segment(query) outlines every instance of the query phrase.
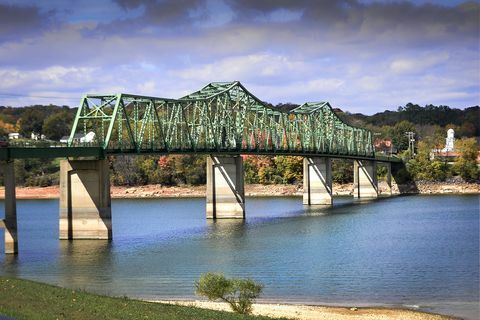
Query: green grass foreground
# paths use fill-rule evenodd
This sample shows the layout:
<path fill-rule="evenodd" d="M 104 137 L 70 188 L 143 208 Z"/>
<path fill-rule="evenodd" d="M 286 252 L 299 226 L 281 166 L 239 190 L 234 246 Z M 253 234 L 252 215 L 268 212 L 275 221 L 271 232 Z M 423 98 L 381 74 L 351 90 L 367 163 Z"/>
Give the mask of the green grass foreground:
<path fill-rule="evenodd" d="M 0 315 L 10 316 L 16 319 L 80 319 L 84 320 L 93 319 L 163 319 L 174 320 L 193 319 L 197 320 L 210 319 L 226 320 L 247 319 L 257 320 L 262 319 L 273 319 L 268 317 L 252 316 L 245 316 L 233 313 L 216 311 L 198 308 L 146 302 L 137 300 L 96 295 L 82 291 L 63 288 L 31 281 L 12 278 L 0 277 Z"/>

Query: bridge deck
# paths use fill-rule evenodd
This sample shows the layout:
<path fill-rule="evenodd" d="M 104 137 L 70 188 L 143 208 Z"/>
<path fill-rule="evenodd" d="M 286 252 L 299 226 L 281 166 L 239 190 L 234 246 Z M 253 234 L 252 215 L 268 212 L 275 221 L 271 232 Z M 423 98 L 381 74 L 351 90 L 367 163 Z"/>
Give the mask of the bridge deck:
<path fill-rule="evenodd" d="M 203 154 L 246 155 L 272 155 L 271 151 L 257 150 L 219 150 L 215 149 L 193 150 L 180 149 L 176 150 L 155 150 L 143 149 L 139 151 L 135 149 L 111 149 L 105 150 L 101 147 L 90 146 L 88 147 L 63 147 L 54 146 L 50 147 L 6 147 L 0 148 L 0 160 L 6 160 L 36 158 L 89 158 L 102 159 L 110 155 L 112 156 L 124 154 L 139 155 L 157 155 L 180 154 Z M 384 162 L 402 162 L 399 158 L 382 155 L 368 156 L 356 156 L 345 154 L 323 154 L 295 150 L 291 151 L 279 151 L 273 155 L 296 156 L 323 157 L 350 159 L 374 160 Z"/>

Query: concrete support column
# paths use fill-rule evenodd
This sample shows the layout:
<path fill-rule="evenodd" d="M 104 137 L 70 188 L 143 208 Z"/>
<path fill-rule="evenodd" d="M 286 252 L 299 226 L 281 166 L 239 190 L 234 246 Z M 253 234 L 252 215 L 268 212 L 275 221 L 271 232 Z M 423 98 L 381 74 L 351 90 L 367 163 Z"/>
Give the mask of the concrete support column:
<path fill-rule="evenodd" d="M 112 239 L 111 208 L 109 169 L 107 160 L 62 160 L 60 164 L 60 215 L 59 230 L 60 239 Z"/>
<path fill-rule="evenodd" d="M 354 160 L 354 198 L 378 198 L 378 187 L 376 167 L 376 161 L 364 160 Z"/>
<path fill-rule="evenodd" d="M 386 181 L 387 183 L 387 195 L 392 196 L 393 192 L 392 191 L 392 174 L 391 163 L 389 162 L 385 163 L 385 164 L 387 171 Z"/>
<path fill-rule="evenodd" d="M 17 223 L 16 206 L 15 185 L 14 162 L 13 160 L 11 161 L 3 161 L 2 164 L 4 175 L 5 197 L 4 207 L 5 209 L 5 217 L 1 224 L 4 229 L 5 253 L 8 254 L 14 254 L 18 253 Z"/>
<path fill-rule="evenodd" d="M 234 218 L 245 219 L 245 204 L 244 179 L 243 160 L 241 156 L 215 156 L 211 155 L 207 157 L 207 168 L 206 172 L 207 176 L 206 211 L 207 218 L 219 219 L 222 218 Z"/>
<path fill-rule="evenodd" d="M 303 196 L 303 205 L 332 205 L 332 179 L 331 160 L 330 158 L 316 157 L 305 157 L 303 161 L 303 187 L 304 191 Z"/>

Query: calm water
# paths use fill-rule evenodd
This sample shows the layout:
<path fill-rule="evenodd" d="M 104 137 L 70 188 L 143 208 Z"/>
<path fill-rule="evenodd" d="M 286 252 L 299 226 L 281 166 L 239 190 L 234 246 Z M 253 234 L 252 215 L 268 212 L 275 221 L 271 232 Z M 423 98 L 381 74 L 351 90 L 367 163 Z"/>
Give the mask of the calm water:
<path fill-rule="evenodd" d="M 17 258 L 3 255 L 3 241 L 0 241 L 0 274 L 37 280 L 72 288 L 81 288 L 110 295 L 150 298 L 193 298 L 193 284 L 202 272 L 220 271 L 230 276 L 251 277 L 265 284 L 264 300 L 278 300 L 293 303 L 303 302 L 325 304 L 416 306 L 423 310 L 457 315 L 472 319 L 478 318 L 479 309 L 479 196 L 416 196 L 394 198 L 359 204 L 347 198 L 334 199 L 336 203 L 333 209 L 311 209 L 302 206 L 300 198 L 247 198 L 247 221 L 205 221 L 205 199 L 113 200 L 113 241 L 58 241 L 58 200 L 18 201 L 19 239 L 19 254 Z"/>

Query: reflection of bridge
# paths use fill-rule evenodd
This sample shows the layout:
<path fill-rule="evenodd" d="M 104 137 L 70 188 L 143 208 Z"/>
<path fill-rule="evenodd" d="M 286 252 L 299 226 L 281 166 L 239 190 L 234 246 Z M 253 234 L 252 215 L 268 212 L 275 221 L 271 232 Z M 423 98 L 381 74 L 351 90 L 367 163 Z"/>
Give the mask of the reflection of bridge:
<path fill-rule="evenodd" d="M 243 162 L 240 154 L 293 155 L 304 156 L 304 205 L 332 205 L 332 183 L 331 158 L 348 158 L 354 160 L 355 198 L 374 198 L 378 196 L 376 165 L 379 160 L 387 165 L 389 186 L 392 159 L 375 156 L 371 131 L 350 126 L 339 119 L 327 102 L 306 103 L 287 112 L 280 111 L 267 105 L 250 93 L 238 82 L 225 83 L 212 83 L 198 91 L 179 99 L 168 99 L 125 94 L 109 95 L 87 95 L 82 98 L 74 123 L 67 146 L 53 147 L 9 147 L 0 149 L 0 159 L 4 164 L 5 196 L 5 218 L 2 223 L 5 230 L 5 252 L 17 253 L 17 232 L 15 196 L 14 159 L 25 158 L 69 158 L 60 162 L 60 239 L 112 239 L 110 189 L 107 156 L 118 154 L 154 154 L 199 153 L 208 154 L 207 161 L 207 218 L 245 218 L 245 200 L 243 182 Z M 74 142 L 75 133 L 95 132 L 95 141 L 89 144 Z"/>

